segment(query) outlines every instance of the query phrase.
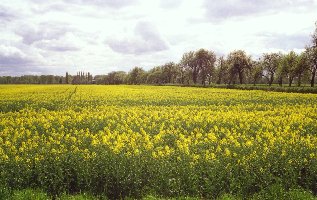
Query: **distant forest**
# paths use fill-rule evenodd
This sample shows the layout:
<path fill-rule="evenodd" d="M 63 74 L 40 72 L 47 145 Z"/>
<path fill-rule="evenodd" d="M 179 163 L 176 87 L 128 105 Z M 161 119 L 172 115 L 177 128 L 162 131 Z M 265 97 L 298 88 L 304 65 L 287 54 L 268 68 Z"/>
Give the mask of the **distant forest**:
<path fill-rule="evenodd" d="M 303 84 L 308 84 L 314 88 L 317 68 L 317 22 L 315 22 L 315 32 L 311 36 L 311 43 L 305 47 L 305 51 L 299 54 L 293 51 L 286 54 L 280 53 L 265 53 L 259 59 L 255 60 L 243 50 L 236 50 L 230 53 L 226 56 L 222 56 L 217 58 L 215 53 L 211 50 L 201 49 L 184 53 L 179 63 L 170 62 L 163 65 L 154 67 L 147 71 L 139 67 L 135 67 L 127 73 L 123 71 L 114 71 L 104 75 L 97 75 L 93 76 L 89 73 L 83 72 L 79 72 L 75 75 L 71 75 L 66 72 L 65 76 L 43 75 L 25 75 L 18 77 L 4 76 L 0 77 L 0 84 L 158 84 L 156 85 L 167 84 L 196 85 L 224 84 L 228 85 L 241 84 L 269 84 L 267 85 L 278 84 L 281 86 L 284 84 L 301 86 Z"/>

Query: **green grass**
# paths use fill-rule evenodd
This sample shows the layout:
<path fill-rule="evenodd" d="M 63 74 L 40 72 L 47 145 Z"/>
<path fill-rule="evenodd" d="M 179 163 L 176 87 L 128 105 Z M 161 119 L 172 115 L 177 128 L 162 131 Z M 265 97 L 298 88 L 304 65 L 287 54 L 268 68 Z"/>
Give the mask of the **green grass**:
<path fill-rule="evenodd" d="M 223 85 L 211 85 L 206 87 L 219 88 L 237 89 L 246 90 L 256 90 L 273 91 L 278 92 L 297 93 L 308 93 L 317 94 L 317 87 L 311 87 L 307 85 L 304 85 L 299 87 L 294 85 L 290 87 L 286 85 L 281 86 L 277 85 L 274 85 L 270 86 L 262 84 L 260 85 L 244 84 L 240 85 L 236 84 L 237 85 L 227 85 L 221 84 Z"/>
<path fill-rule="evenodd" d="M 0 199 L 17 200 L 47 200 L 54 199 L 54 198 L 53 198 L 44 192 L 40 190 L 34 189 L 26 189 L 22 190 L 16 190 L 11 192 L 7 191 L 5 195 L 6 196 L 0 196 Z M 103 199 L 107 199 L 105 198 L 100 197 L 96 197 L 84 193 L 84 194 L 69 195 L 65 194 L 55 198 L 56 199 L 61 200 L 86 200 Z"/>
<path fill-rule="evenodd" d="M 243 199 L 258 200 L 277 200 L 275 199 L 282 200 L 317 200 L 317 197 L 309 192 L 302 189 L 294 189 L 286 190 L 280 185 L 276 184 L 269 187 L 255 194 L 251 197 L 247 198 L 230 194 L 224 194 L 217 198 L 217 200 L 239 200 Z M 1 196 L 3 191 L 4 190 L 0 190 L 0 199 L 17 200 L 49 200 L 54 198 L 48 195 L 44 192 L 40 190 L 34 189 L 25 189 L 23 190 L 16 190 L 11 192 L 7 191 L 5 196 Z M 85 194 L 68 195 L 64 194 L 54 199 L 60 200 L 94 200 L 107 199 L 107 197 L 101 196 L 95 196 L 83 193 Z M 162 198 L 152 195 L 148 195 L 142 198 L 144 200 L 199 200 L 200 198 L 183 197 L 169 198 Z M 130 199 L 129 197 L 124 199 Z"/>
<path fill-rule="evenodd" d="M 233 85 L 221 84 L 213 84 L 204 86 L 202 85 L 183 85 L 171 84 L 167 84 L 167 86 L 172 86 L 189 87 L 208 88 L 223 88 L 230 89 L 249 90 L 254 90 L 273 91 L 277 92 L 296 93 L 308 93 L 317 94 L 317 86 L 313 87 L 307 84 L 304 84 L 300 86 L 298 86 L 294 84 L 290 87 L 286 84 L 280 86 L 277 84 L 273 84 L 270 86 L 266 84 L 255 84 L 257 85 L 249 84 L 237 84 Z"/>

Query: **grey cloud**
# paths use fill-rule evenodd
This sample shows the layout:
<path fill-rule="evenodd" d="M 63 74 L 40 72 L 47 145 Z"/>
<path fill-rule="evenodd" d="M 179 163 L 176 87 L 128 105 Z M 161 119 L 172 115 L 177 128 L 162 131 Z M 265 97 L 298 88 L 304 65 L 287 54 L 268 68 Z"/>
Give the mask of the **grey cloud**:
<path fill-rule="evenodd" d="M 268 33 L 264 33 L 259 35 L 258 35 L 265 43 L 265 47 L 270 48 L 274 48 L 281 49 L 287 51 L 297 48 L 298 49 L 306 48 L 304 47 L 310 42 L 310 38 L 309 34 L 305 33 L 299 33 L 290 35 L 284 34 Z"/>
<path fill-rule="evenodd" d="M 13 11 L 9 8 L 3 7 L 5 6 L 0 6 L 0 23 L 4 23 L 9 22 L 15 19 L 16 17 L 17 19 L 17 17 L 14 11 Z"/>
<path fill-rule="evenodd" d="M 30 61 L 29 59 L 18 54 L 6 55 L 1 55 L 0 53 L 0 66 L 13 66 L 29 64 L 31 63 L 31 59 Z"/>
<path fill-rule="evenodd" d="M 67 32 L 74 31 L 74 30 L 70 25 L 66 24 L 57 23 L 51 22 L 47 22 L 49 23 L 42 23 L 37 26 L 27 26 L 29 25 L 19 26 L 18 28 L 15 32 L 23 38 L 23 43 L 30 45 L 37 41 L 46 40 L 58 39 L 59 38 L 66 34 Z"/>
<path fill-rule="evenodd" d="M 282 9 L 292 9 L 302 11 L 312 9 L 315 4 L 314 0 L 281 0 L 277 1 L 257 0 L 225 0 L 214 2 L 216 1 L 205 0 L 204 5 L 206 12 L 206 16 L 209 20 L 214 21 L 243 16 L 248 16 L 256 14 L 261 14 L 269 12 L 278 12 Z"/>
<path fill-rule="evenodd" d="M 160 35 L 159 32 L 155 26 L 148 22 L 140 21 L 142 22 L 137 23 L 136 27 L 135 28 L 135 33 L 136 35 L 140 35 L 145 41 L 158 40 L 162 40 Z"/>
<path fill-rule="evenodd" d="M 0 66 L 16 65 L 20 65 L 29 64 L 32 62 L 22 51 L 14 47 L 2 45 L 0 45 Z"/>
<path fill-rule="evenodd" d="M 65 3 L 69 3 L 83 5 L 101 6 L 104 7 L 121 8 L 129 6 L 134 4 L 138 1 L 136 0 L 64 0 Z"/>
<path fill-rule="evenodd" d="M 42 40 L 42 38 L 46 38 L 45 37 L 43 32 L 40 33 L 40 31 L 33 27 L 27 27 L 29 26 L 21 27 L 19 25 L 19 29 L 14 32 L 22 37 L 23 43 L 29 45 L 37 41 Z"/>
<path fill-rule="evenodd" d="M 9 75 L 16 75 L 33 74 L 38 72 L 39 71 L 37 67 L 35 67 L 36 63 L 31 58 L 26 55 L 20 50 L 14 47 L 0 45 L 0 76 Z"/>
<path fill-rule="evenodd" d="M 46 47 L 46 49 L 54 51 L 58 51 L 62 52 L 67 51 L 78 51 L 79 49 L 78 47 L 70 46 L 64 46 L 66 45 L 62 46 L 58 46 L 55 45 L 51 46 Z"/>
<path fill-rule="evenodd" d="M 65 42 L 62 40 L 43 40 L 41 41 L 36 43 L 35 46 L 42 49 L 53 51 L 63 52 L 68 51 L 77 51 L 81 49 L 74 44 L 69 42 Z"/>
<path fill-rule="evenodd" d="M 135 38 L 116 40 L 109 40 L 105 42 L 110 46 L 110 47 L 113 51 L 125 54 L 141 54 L 166 50 L 168 49 L 168 45 L 167 44 L 161 36 L 155 26 L 148 22 L 139 22 L 136 26 L 134 31 L 135 35 Z"/>
<path fill-rule="evenodd" d="M 160 3 L 160 7 L 165 8 L 176 8 L 180 6 L 181 6 L 181 5 L 183 2 L 183 0 L 175 0 L 171 1 L 167 0 L 161 0 Z"/>
<path fill-rule="evenodd" d="M 62 2 L 54 2 L 48 3 L 45 1 L 40 1 L 40 2 L 33 0 L 36 4 L 36 6 L 34 6 L 31 8 L 32 12 L 36 13 L 37 14 L 45 14 L 49 12 L 66 12 L 70 13 L 70 12 L 78 10 L 77 8 L 74 8 L 74 5 L 70 6 L 69 5 Z"/>
<path fill-rule="evenodd" d="M 47 74 L 51 73 L 45 68 L 37 66 L 29 65 L 24 65 L 22 66 L 0 66 L 0 76 L 14 76 L 31 75 L 29 74 L 35 75 L 43 74 Z"/>
<path fill-rule="evenodd" d="M 0 45 L 0 76 L 8 75 L 12 76 L 29 74 L 47 74 L 48 70 L 44 67 L 40 67 L 42 63 L 41 64 L 40 58 L 35 56 L 35 55 L 32 56 L 28 55 L 18 48 L 13 46 Z"/>

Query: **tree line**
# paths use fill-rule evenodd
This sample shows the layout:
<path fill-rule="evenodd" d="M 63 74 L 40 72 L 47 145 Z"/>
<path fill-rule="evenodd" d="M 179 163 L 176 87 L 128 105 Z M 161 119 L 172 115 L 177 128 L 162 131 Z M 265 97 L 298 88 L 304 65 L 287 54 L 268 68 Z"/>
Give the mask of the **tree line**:
<path fill-rule="evenodd" d="M 231 52 L 226 56 L 221 56 L 217 58 L 215 53 L 210 50 L 200 49 L 196 51 L 191 51 L 184 53 L 181 59 L 178 63 L 170 62 L 163 65 L 154 67 L 147 71 L 139 67 L 135 67 L 127 73 L 120 71 L 115 71 L 105 75 L 96 76 L 95 80 L 97 84 L 183 84 L 187 85 L 196 84 L 206 85 L 209 84 L 225 84 L 229 85 L 240 84 L 269 84 L 267 85 L 277 84 L 281 86 L 286 83 L 291 86 L 295 83 L 300 87 L 304 82 L 314 88 L 317 68 L 317 21 L 315 31 L 312 36 L 311 44 L 305 47 L 305 51 L 299 54 L 293 51 L 285 54 L 281 53 L 264 53 L 260 58 L 255 60 L 243 50 L 236 50 Z"/>
<path fill-rule="evenodd" d="M 293 51 L 285 54 L 281 53 L 265 53 L 258 59 L 254 59 L 243 50 L 236 50 L 231 52 L 226 56 L 221 56 L 217 58 L 216 54 L 211 50 L 201 49 L 184 53 L 179 63 L 169 62 L 163 65 L 154 67 L 147 71 L 140 67 L 135 67 L 127 73 L 123 71 L 114 71 L 104 75 L 97 75 L 93 77 L 91 74 L 85 75 L 85 79 L 82 78 L 84 74 L 79 74 L 72 76 L 67 73 L 65 77 L 61 76 L 45 75 L 38 76 L 30 75 L 26 75 L 19 77 L 4 76 L 0 78 L 0 84 L 67 84 L 71 83 L 76 84 L 90 84 L 94 83 L 99 84 L 171 84 L 194 85 L 199 84 L 203 85 L 218 84 L 225 84 L 229 85 L 240 84 L 269 84 L 267 85 L 277 84 L 281 86 L 286 83 L 290 86 L 295 83 L 300 87 L 304 82 L 314 88 L 317 69 L 317 21 L 315 25 L 315 30 L 312 36 L 310 45 L 306 46 L 305 51 L 299 54 Z"/>

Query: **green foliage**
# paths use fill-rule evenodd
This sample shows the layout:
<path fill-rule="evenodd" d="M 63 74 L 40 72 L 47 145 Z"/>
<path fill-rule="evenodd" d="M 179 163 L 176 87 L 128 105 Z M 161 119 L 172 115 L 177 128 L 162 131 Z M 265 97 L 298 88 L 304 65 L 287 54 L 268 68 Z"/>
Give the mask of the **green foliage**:
<path fill-rule="evenodd" d="M 216 200 L 239 200 L 243 198 L 239 198 L 233 195 L 229 194 L 225 194 L 223 195 Z"/>
<path fill-rule="evenodd" d="M 26 189 L 22 190 L 14 191 L 11 197 L 7 199 L 16 200 L 47 200 L 51 199 L 47 194 L 39 190 Z"/>
<path fill-rule="evenodd" d="M 129 73 L 127 79 L 129 84 L 136 84 L 136 85 L 140 84 L 144 84 L 146 80 L 146 73 L 143 69 L 143 68 L 138 67 L 134 67 Z"/>
<path fill-rule="evenodd" d="M 265 55 L 264 53 L 261 59 L 262 65 L 263 65 L 263 69 L 265 73 L 265 75 L 268 81 L 268 84 L 271 86 L 274 80 L 276 72 L 279 66 L 280 61 L 282 56 L 280 53 L 266 53 Z"/>
<path fill-rule="evenodd" d="M 274 184 L 270 186 L 269 186 L 253 196 L 252 199 L 255 200 L 273 200 L 277 199 L 282 200 L 316 200 L 317 198 L 310 193 L 304 190 L 300 189 L 292 189 L 286 190 L 282 185 L 278 184 Z"/>
<path fill-rule="evenodd" d="M 219 84 L 221 85 L 216 84 L 212 84 L 212 85 L 206 87 L 215 88 L 225 88 L 230 89 L 249 90 L 255 90 L 272 91 L 277 92 L 296 93 L 306 93 L 317 94 L 317 88 L 315 87 L 309 87 L 305 86 L 297 87 L 287 87 L 289 86 L 282 87 L 274 85 L 275 86 L 259 85 L 229 85 Z M 193 85 L 190 87 L 203 87 L 201 86 Z"/>
<path fill-rule="evenodd" d="M 221 200 L 240 200 L 244 199 L 257 200 L 277 200 L 275 199 L 284 200 L 316 200 L 317 197 L 313 195 L 309 192 L 302 189 L 291 189 L 287 190 L 278 184 L 274 184 L 249 197 L 241 197 L 230 194 L 224 194 L 219 197 L 214 199 Z M 0 197 L 1 199 L 16 200 L 48 200 L 53 198 L 40 190 L 28 189 L 23 190 L 15 190 L 12 194 L 8 192 L 8 195 Z M 60 200 L 104 200 L 109 199 L 105 196 L 96 196 L 90 195 L 83 193 L 85 194 L 79 194 L 71 195 L 63 194 L 60 196 L 54 198 Z M 157 196 L 150 195 L 146 195 L 139 199 L 146 200 L 197 200 L 202 198 L 188 197 L 181 197 L 181 196 L 170 198 L 165 198 Z M 135 198 L 126 197 L 127 198 L 123 198 L 127 200 Z"/>
<path fill-rule="evenodd" d="M 251 61 L 251 57 L 246 55 L 245 51 L 241 50 L 235 50 L 229 54 L 227 59 L 230 66 L 229 72 L 230 76 L 229 81 L 229 86 L 232 82 L 232 84 L 235 84 L 236 78 L 238 77 L 240 85 L 241 84 L 243 84 L 244 76 L 244 72 L 245 70 L 250 68 L 252 64 Z"/>
<path fill-rule="evenodd" d="M 183 54 L 183 56 L 180 62 L 180 65 L 185 69 L 190 72 L 190 75 L 194 84 L 197 84 L 199 79 L 201 80 L 203 86 L 204 84 L 205 86 L 207 79 L 210 84 L 211 80 L 210 77 L 214 75 L 214 65 L 216 61 L 216 56 L 214 52 L 203 49 L 200 49 L 196 51 L 191 51 Z"/>
<path fill-rule="evenodd" d="M 69 195 L 67 195 L 63 194 L 63 195 L 57 198 L 57 199 L 62 200 L 95 200 L 99 199 L 97 200 L 108 199 L 105 197 L 97 196 L 95 197 L 91 195 L 85 194 Z"/>
<path fill-rule="evenodd" d="M 8 188 L 6 184 L 0 182 L 0 199 L 7 199 L 11 196 L 11 192 L 9 188 Z"/>

